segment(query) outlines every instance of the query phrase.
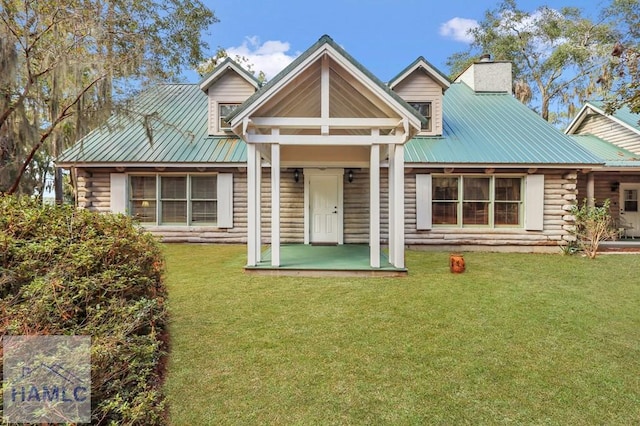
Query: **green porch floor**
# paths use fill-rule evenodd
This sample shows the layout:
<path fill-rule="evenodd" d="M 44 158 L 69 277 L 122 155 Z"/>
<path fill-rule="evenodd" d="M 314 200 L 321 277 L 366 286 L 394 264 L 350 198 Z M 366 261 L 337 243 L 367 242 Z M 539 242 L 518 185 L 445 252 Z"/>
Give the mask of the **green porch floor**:
<path fill-rule="evenodd" d="M 258 265 L 245 267 L 247 271 L 273 270 L 280 271 L 338 271 L 371 273 L 369 272 L 406 273 L 406 268 L 397 268 L 390 264 L 388 258 L 383 251 L 380 255 L 380 268 L 371 268 L 370 263 L 369 246 L 352 244 L 329 246 L 319 246 L 300 244 L 288 244 L 280 246 L 280 267 L 271 267 L 271 250 L 269 246 L 262 254 L 262 260 Z"/>

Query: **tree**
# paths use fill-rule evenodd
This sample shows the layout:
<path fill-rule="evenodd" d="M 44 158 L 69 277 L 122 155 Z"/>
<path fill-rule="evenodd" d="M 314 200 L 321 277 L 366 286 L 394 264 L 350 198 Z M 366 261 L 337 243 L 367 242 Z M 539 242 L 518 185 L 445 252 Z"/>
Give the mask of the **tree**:
<path fill-rule="evenodd" d="M 625 105 L 634 113 L 640 113 L 640 25 L 640 0 L 612 0 L 611 4 L 603 11 L 603 19 L 607 20 L 617 27 L 620 37 L 611 51 L 611 74 L 615 77 L 610 95 L 607 99 L 606 108 L 607 112 L 611 113 Z"/>
<path fill-rule="evenodd" d="M 513 63 L 515 94 L 524 104 L 537 103 L 534 107 L 546 121 L 554 121 L 549 109 L 552 102 L 567 108 L 567 116 L 573 116 L 576 106 L 600 90 L 609 89 L 606 84 L 595 84 L 600 78 L 600 83 L 611 81 L 602 74 L 608 71 L 608 55 L 615 39 L 615 30 L 607 22 L 594 22 L 582 15 L 580 9 L 568 7 L 556 10 L 543 6 L 532 13 L 525 12 L 519 9 L 515 0 L 505 0 L 494 10 L 487 11 L 479 26 L 469 31 L 474 40 L 467 51 L 452 55 L 447 63 L 453 74 L 457 74 L 482 53 L 491 53 L 496 60 L 507 60 Z"/>
<path fill-rule="evenodd" d="M 221 61 L 228 57 L 228 53 L 223 47 L 218 47 L 216 54 L 197 66 L 196 70 L 201 77 L 203 77 L 212 72 Z M 240 65 L 251 74 L 255 75 L 254 65 L 249 58 L 240 55 L 236 55 L 233 60 Z M 260 83 L 266 83 L 266 74 L 261 70 L 258 74 L 257 78 Z"/>
<path fill-rule="evenodd" d="M 574 227 L 572 232 L 576 237 L 578 243 L 588 258 L 592 259 L 596 257 L 600 242 L 606 240 L 615 238 L 617 235 L 617 230 L 614 226 L 612 217 L 610 213 L 610 200 L 607 198 L 601 206 L 590 206 L 585 198 L 582 205 L 583 206 L 573 205 L 571 212 L 575 219 Z"/>
<path fill-rule="evenodd" d="M 54 0 L 45 2 L 34 0 L 0 0 L 0 193 L 33 192 L 35 179 L 40 181 L 50 166 L 50 159 L 106 118 L 121 101 L 136 90 L 158 80 L 176 80 L 185 65 L 194 68 L 203 60 L 207 46 L 200 38 L 201 33 L 218 19 L 198 0 Z M 57 198 L 61 198 L 61 184 L 57 184 Z"/>

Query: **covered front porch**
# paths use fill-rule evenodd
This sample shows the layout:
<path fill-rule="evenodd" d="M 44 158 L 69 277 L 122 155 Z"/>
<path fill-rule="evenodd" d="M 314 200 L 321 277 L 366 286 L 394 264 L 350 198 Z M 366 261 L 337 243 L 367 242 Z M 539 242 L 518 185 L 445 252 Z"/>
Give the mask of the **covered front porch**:
<path fill-rule="evenodd" d="M 419 132 L 426 119 L 380 82 L 368 74 L 328 37 L 322 39 L 227 117 L 233 132 L 247 143 L 247 271 L 269 270 L 278 271 L 302 270 L 347 271 L 351 270 L 376 271 L 406 272 L 404 261 L 404 144 Z M 345 215 L 344 182 L 345 171 L 354 168 L 367 171 L 369 187 L 358 198 L 365 194 L 357 221 L 366 224 L 367 245 L 345 247 Z M 283 197 L 283 178 L 280 173 L 285 170 L 295 170 L 295 182 L 304 185 L 302 209 L 294 216 L 284 216 L 282 212 L 290 207 Z M 291 247 L 283 243 L 283 223 L 304 221 L 303 245 Z M 388 181 L 386 198 L 387 210 L 381 211 L 381 168 L 387 168 Z M 383 213 L 388 221 L 387 237 L 388 253 L 384 257 L 381 248 L 381 225 Z M 270 169 L 270 200 L 263 202 L 263 166 Z M 270 217 L 269 251 L 263 252 L 263 217 Z"/>
<path fill-rule="evenodd" d="M 395 267 L 390 263 L 386 251 L 381 251 L 379 255 L 379 267 L 370 267 L 370 251 L 368 246 L 363 244 L 323 245 L 295 244 L 282 244 L 280 248 L 280 265 L 275 268 L 272 264 L 272 249 L 268 246 L 262 253 L 262 259 L 254 266 L 245 266 L 245 272 L 266 275 L 291 276 L 329 276 L 398 277 L 407 275 L 407 269 Z"/>

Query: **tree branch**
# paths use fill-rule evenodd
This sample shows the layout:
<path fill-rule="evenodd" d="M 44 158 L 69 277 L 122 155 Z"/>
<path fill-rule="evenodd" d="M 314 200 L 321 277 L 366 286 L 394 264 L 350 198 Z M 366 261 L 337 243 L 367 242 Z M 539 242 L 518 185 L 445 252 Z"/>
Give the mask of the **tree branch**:
<path fill-rule="evenodd" d="M 89 84 L 77 95 L 73 101 L 66 106 L 47 130 L 43 133 L 38 141 L 31 150 L 20 168 L 17 176 L 12 185 L 7 192 L 8 195 L 14 194 L 18 188 L 23 175 L 37 152 L 38 151 L 60 123 L 73 114 L 70 111 L 90 89 L 100 81 L 106 77 L 106 75 L 101 75 Z"/>

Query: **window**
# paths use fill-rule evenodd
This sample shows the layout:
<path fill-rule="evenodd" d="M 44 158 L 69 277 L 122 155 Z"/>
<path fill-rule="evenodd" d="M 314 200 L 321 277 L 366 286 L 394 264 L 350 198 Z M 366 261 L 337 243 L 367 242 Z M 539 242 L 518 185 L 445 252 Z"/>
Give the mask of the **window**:
<path fill-rule="evenodd" d="M 132 176 L 130 179 L 130 207 L 131 215 L 142 223 L 156 223 L 156 176 Z"/>
<path fill-rule="evenodd" d="M 624 211 L 629 212 L 638 212 L 638 190 L 632 190 L 624 189 Z"/>
<path fill-rule="evenodd" d="M 131 215 L 142 223 L 166 225 L 216 225 L 218 221 L 217 196 L 217 175 L 158 175 L 130 176 L 129 201 Z"/>
<path fill-rule="evenodd" d="M 211 182 L 211 176 L 191 176 L 191 220 L 192 224 L 196 224 L 217 223 L 217 186 L 215 181 Z"/>
<path fill-rule="evenodd" d="M 235 103 L 222 103 L 218 105 L 219 119 L 219 130 L 221 131 L 226 130 L 230 130 L 230 124 L 226 121 L 226 117 L 237 107 L 241 104 Z"/>
<path fill-rule="evenodd" d="M 469 227 L 476 226 L 499 227 L 517 227 L 522 226 L 523 209 L 522 187 L 524 178 L 518 177 L 476 176 L 432 176 L 432 221 L 434 225 Z"/>
<path fill-rule="evenodd" d="M 410 105 L 419 112 L 422 116 L 426 118 L 426 123 L 422 125 L 422 131 L 431 131 L 432 115 L 432 102 L 409 102 Z"/>

